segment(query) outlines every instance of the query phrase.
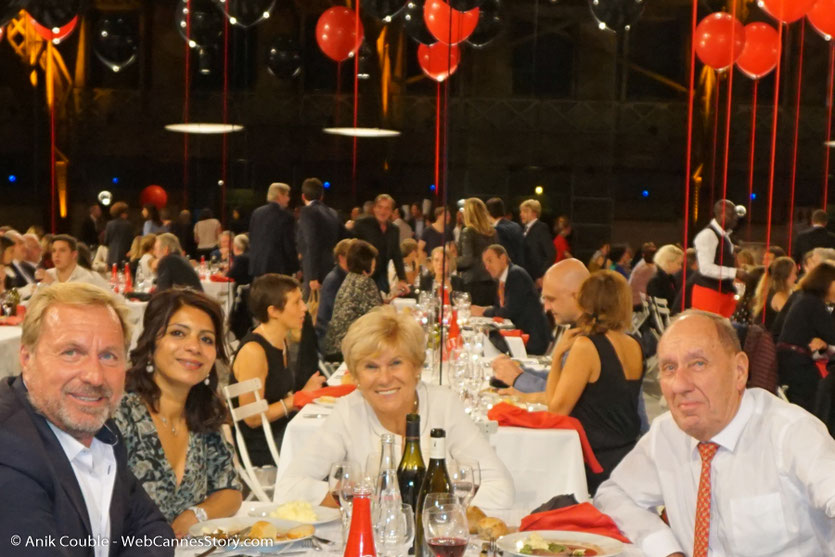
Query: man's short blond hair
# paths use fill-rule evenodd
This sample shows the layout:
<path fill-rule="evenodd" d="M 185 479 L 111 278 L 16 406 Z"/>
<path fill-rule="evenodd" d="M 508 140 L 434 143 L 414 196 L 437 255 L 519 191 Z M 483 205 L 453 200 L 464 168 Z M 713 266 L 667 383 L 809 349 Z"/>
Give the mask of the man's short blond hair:
<path fill-rule="evenodd" d="M 524 201 L 520 205 L 520 209 L 527 208 L 531 210 L 536 216 L 538 218 L 540 217 L 542 208 L 541 207 L 541 203 L 537 200 L 533 199 L 529 199 Z"/>
<path fill-rule="evenodd" d="M 393 197 L 388 194 L 383 193 L 376 196 L 374 202 L 375 205 L 382 201 L 386 201 L 390 202 L 392 209 L 396 208 L 395 205 L 395 201 Z"/>
<path fill-rule="evenodd" d="M 123 332 L 126 352 L 129 347 L 132 329 L 129 318 L 129 309 L 121 298 L 108 291 L 101 288 L 87 283 L 77 282 L 56 283 L 51 286 L 39 288 L 30 301 L 22 325 L 21 345 L 33 351 L 38 343 L 43 327 L 43 320 L 50 308 L 57 305 L 84 306 L 98 306 L 112 309 L 119 321 Z"/>
<path fill-rule="evenodd" d="M 397 351 L 419 371 L 422 367 L 425 359 L 425 336 L 422 328 L 413 317 L 405 313 L 398 313 L 392 306 L 382 306 L 372 310 L 355 321 L 348 330 L 341 344 L 342 353 L 348 369 L 356 375 L 356 370 L 362 362 L 379 354 L 388 348 Z"/>
<path fill-rule="evenodd" d="M 290 194 L 290 186 L 285 183 L 276 182 L 271 184 L 268 189 L 266 200 L 269 202 L 273 202 L 277 199 L 279 194 L 288 195 Z"/>

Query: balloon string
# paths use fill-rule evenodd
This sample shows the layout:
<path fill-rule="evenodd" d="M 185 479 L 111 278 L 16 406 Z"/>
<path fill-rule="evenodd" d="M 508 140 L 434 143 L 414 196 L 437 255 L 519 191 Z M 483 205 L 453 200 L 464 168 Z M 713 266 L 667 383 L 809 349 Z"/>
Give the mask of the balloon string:
<path fill-rule="evenodd" d="M 828 108 L 828 112 L 826 130 L 826 138 L 828 144 L 831 140 L 831 130 L 833 107 L 833 88 L 835 84 L 835 43 L 830 43 L 830 57 L 827 95 L 826 104 Z M 822 208 L 826 211 L 828 203 L 828 187 L 830 159 L 830 145 L 825 145 L 825 160 L 823 182 L 823 201 Z"/>
<path fill-rule="evenodd" d="M 186 30 L 185 53 L 185 72 L 184 81 L 185 89 L 184 93 L 183 122 L 187 124 L 189 120 L 190 71 L 190 55 L 191 49 L 190 42 L 191 20 L 191 0 L 186 0 Z M 189 134 L 185 133 L 183 136 L 183 202 L 184 209 L 188 207 L 188 191 L 189 171 L 188 167 L 189 149 Z"/>
<path fill-rule="evenodd" d="M 698 0 L 692 0 L 691 30 L 690 74 L 689 87 L 687 137 L 685 164 L 685 180 L 683 241 L 683 245 L 686 251 L 688 245 L 689 229 L 690 191 L 690 182 L 692 143 L 693 120 L 695 71 L 696 59 L 695 41 L 698 10 Z M 685 260 L 682 270 L 682 279 L 681 288 L 686 289 L 687 274 L 688 268 Z M 686 296 L 682 296 L 682 311 L 686 310 Z"/>
<path fill-rule="evenodd" d="M 772 121 L 771 154 L 769 177 L 768 210 L 767 218 L 766 239 L 766 254 L 770 246 L 773 208 L 773 196 L 775 173 L 777 141 L 779 109 L 780 78 L 781 74 L 782 58 L 782 45 L 783 25 L 781 21 L 778 25 L 778 45 L 777 62 L 774 85 L 774 100 Z M 763 319 L 765 316 L 765 311 L 763 311 Z"/>
<path fill-rule="evenodd" d="M 359 52 L 361 45 L 357 42 L 354 53 L 354 83 L 353 122 L 353 126 L 356 130 L 358 122 L 358 88 Z M 357 149 L 357 136 L 354 134 L 352 144 L 352 195 L 356 201 L 357 196 L 357 160 L 358 156 Z M 360 0 L 356 0 L 355 29 L 355 40 L 360 37 Z"/>
<path fill-rule="evenodd" d="M 228 77 L 229 67 L 229 34 L 230 30 L 229 23 L 228 2 L 224 2 L 224 59 L 223 82 L 223 123 L 228 125 L 228 103 L 229 81 Z M 224 229 L 227 221 L 226 206 L 228 163 L 228 133 L 223 133 L 222 138 L 221 181 L 222 179 L 221 192 L 221 219 Z"/>
<path fill-rule="evenodd" d="M 733 60 L 735 52 L 735 35 L 737 19 L 737 2 L 734 1 L 732 8 L 732 19 L 730 43 L 730 51 L 732 55 L 731 65 L 728 69 L 728 84 L 726 94 L 726 119 L 724 145 L 723 174 L 722 200 L 727 199 L 727 188 L 730 134 L 731 130 L 734 68 L 733 67 Z M 721 226 L 724 234 L 726 227 L 726 211 L 723 210 Z M 724 261 L 724 238 L 723 240 L 723 247 L 720 253 L 719 267 L 723 267 Z M 722 284 L 719 280 L 719 292 L 722 293 Z"/>
<path fill-rule="evenodd" d="M 713 207 L 714 202 L 716 201 L 715 196 L 716 173 L 717 165 L 716 166 L 718 138 L 719 118 L 721 87 L 720 75 L 716 71 L 716 81 L 713 106 L 713 138 L 711 164 L 710 201 L 710 207 Z"/>
<path fill-rule="evenodd" d="M 793 142 L 792 164 L 790 188 L 790 201 L 787 248 L 788 256 L 792 257 L 792 243 L 795 197 L 798 142 L 802 86 L 803 59 L 804 55 L 805 29 L 805 18 L 801 21 L 800 32 L 800 40 L 798 62 L 796 100 L 794 137 Z"/>
<path fill-rule="evenodd" d="M 436 84 L 436 109 L 435 144 L 435 161 L 434 172 L 435 196 L 438 197 L 440 193 L 439 168 L 440 168 L 440 140 L 441 118 L 441 83 L 439 80 Z"/>
<path fill-rule="evenodd" d="M 749 160 L 748 206 L 748 216 L 747 239 L 749 242 L 751 238 L 752 211 L 753 191 L 754 174 L 755 172 L 754 164 L 755 160 L 755 148 L 757 108 L 759 79 L 754 79 L 753 84 L 752 115 L 751 124 L 751 134 Z"/>

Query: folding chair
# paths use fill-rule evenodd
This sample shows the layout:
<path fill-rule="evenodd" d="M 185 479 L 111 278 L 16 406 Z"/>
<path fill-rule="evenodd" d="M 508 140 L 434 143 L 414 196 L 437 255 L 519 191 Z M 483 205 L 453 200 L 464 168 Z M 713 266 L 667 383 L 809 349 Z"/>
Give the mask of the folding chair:
<path fill-rule="evenodd" d="M 274 441 L 270 424 L 266 417 L 268 402 L 260 397 L 261 382 L 259 378 L 253 378 L 245 381 L 224 387 L 223 390 L 232 419 L 235 432 L 235 443 L 243 463 L 242 477 L 258 499 L 263 502 L 271 502 L 272 498 L 265 493 L 275 486 L 263 487 L 257 478 L 256 468 L 252 465 L 240 427 L 239 422 L 260 413 L 263 431 L 267 441 L 268 447 L 276 468 L 280 457 Z M 236 408 L 232 401 L 242 395 L 251 393 L 255 397 L 255 401 Z"/>

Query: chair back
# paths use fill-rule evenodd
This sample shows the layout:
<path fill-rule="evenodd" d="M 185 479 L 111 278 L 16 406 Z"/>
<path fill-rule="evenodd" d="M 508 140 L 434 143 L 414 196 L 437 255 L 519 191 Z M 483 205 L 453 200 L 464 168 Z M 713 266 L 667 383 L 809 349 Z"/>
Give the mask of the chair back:
<path fill-rule="evenodd" d="M 749 370 L 747 386 L 762 388 L 777 395 L 778 379 L 778 368 L 776 347 L 770 333 L 762 326 L 758 324 L 751 324 L 747 328 L 743 350 L 749 358 Z"/>

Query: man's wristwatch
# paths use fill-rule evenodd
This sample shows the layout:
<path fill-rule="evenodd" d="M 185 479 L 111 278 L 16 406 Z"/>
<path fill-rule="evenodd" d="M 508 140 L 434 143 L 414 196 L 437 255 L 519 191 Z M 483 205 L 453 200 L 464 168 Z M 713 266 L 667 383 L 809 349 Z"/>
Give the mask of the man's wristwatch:
<path fill-rule="evenodd" d="M 195 515 L 199 523 L 200 522 L 204 522 L 208 520 L 207 512 L 202 507 L 198 506 L 192 506 L 187 509 L 192 511 Z"/>

